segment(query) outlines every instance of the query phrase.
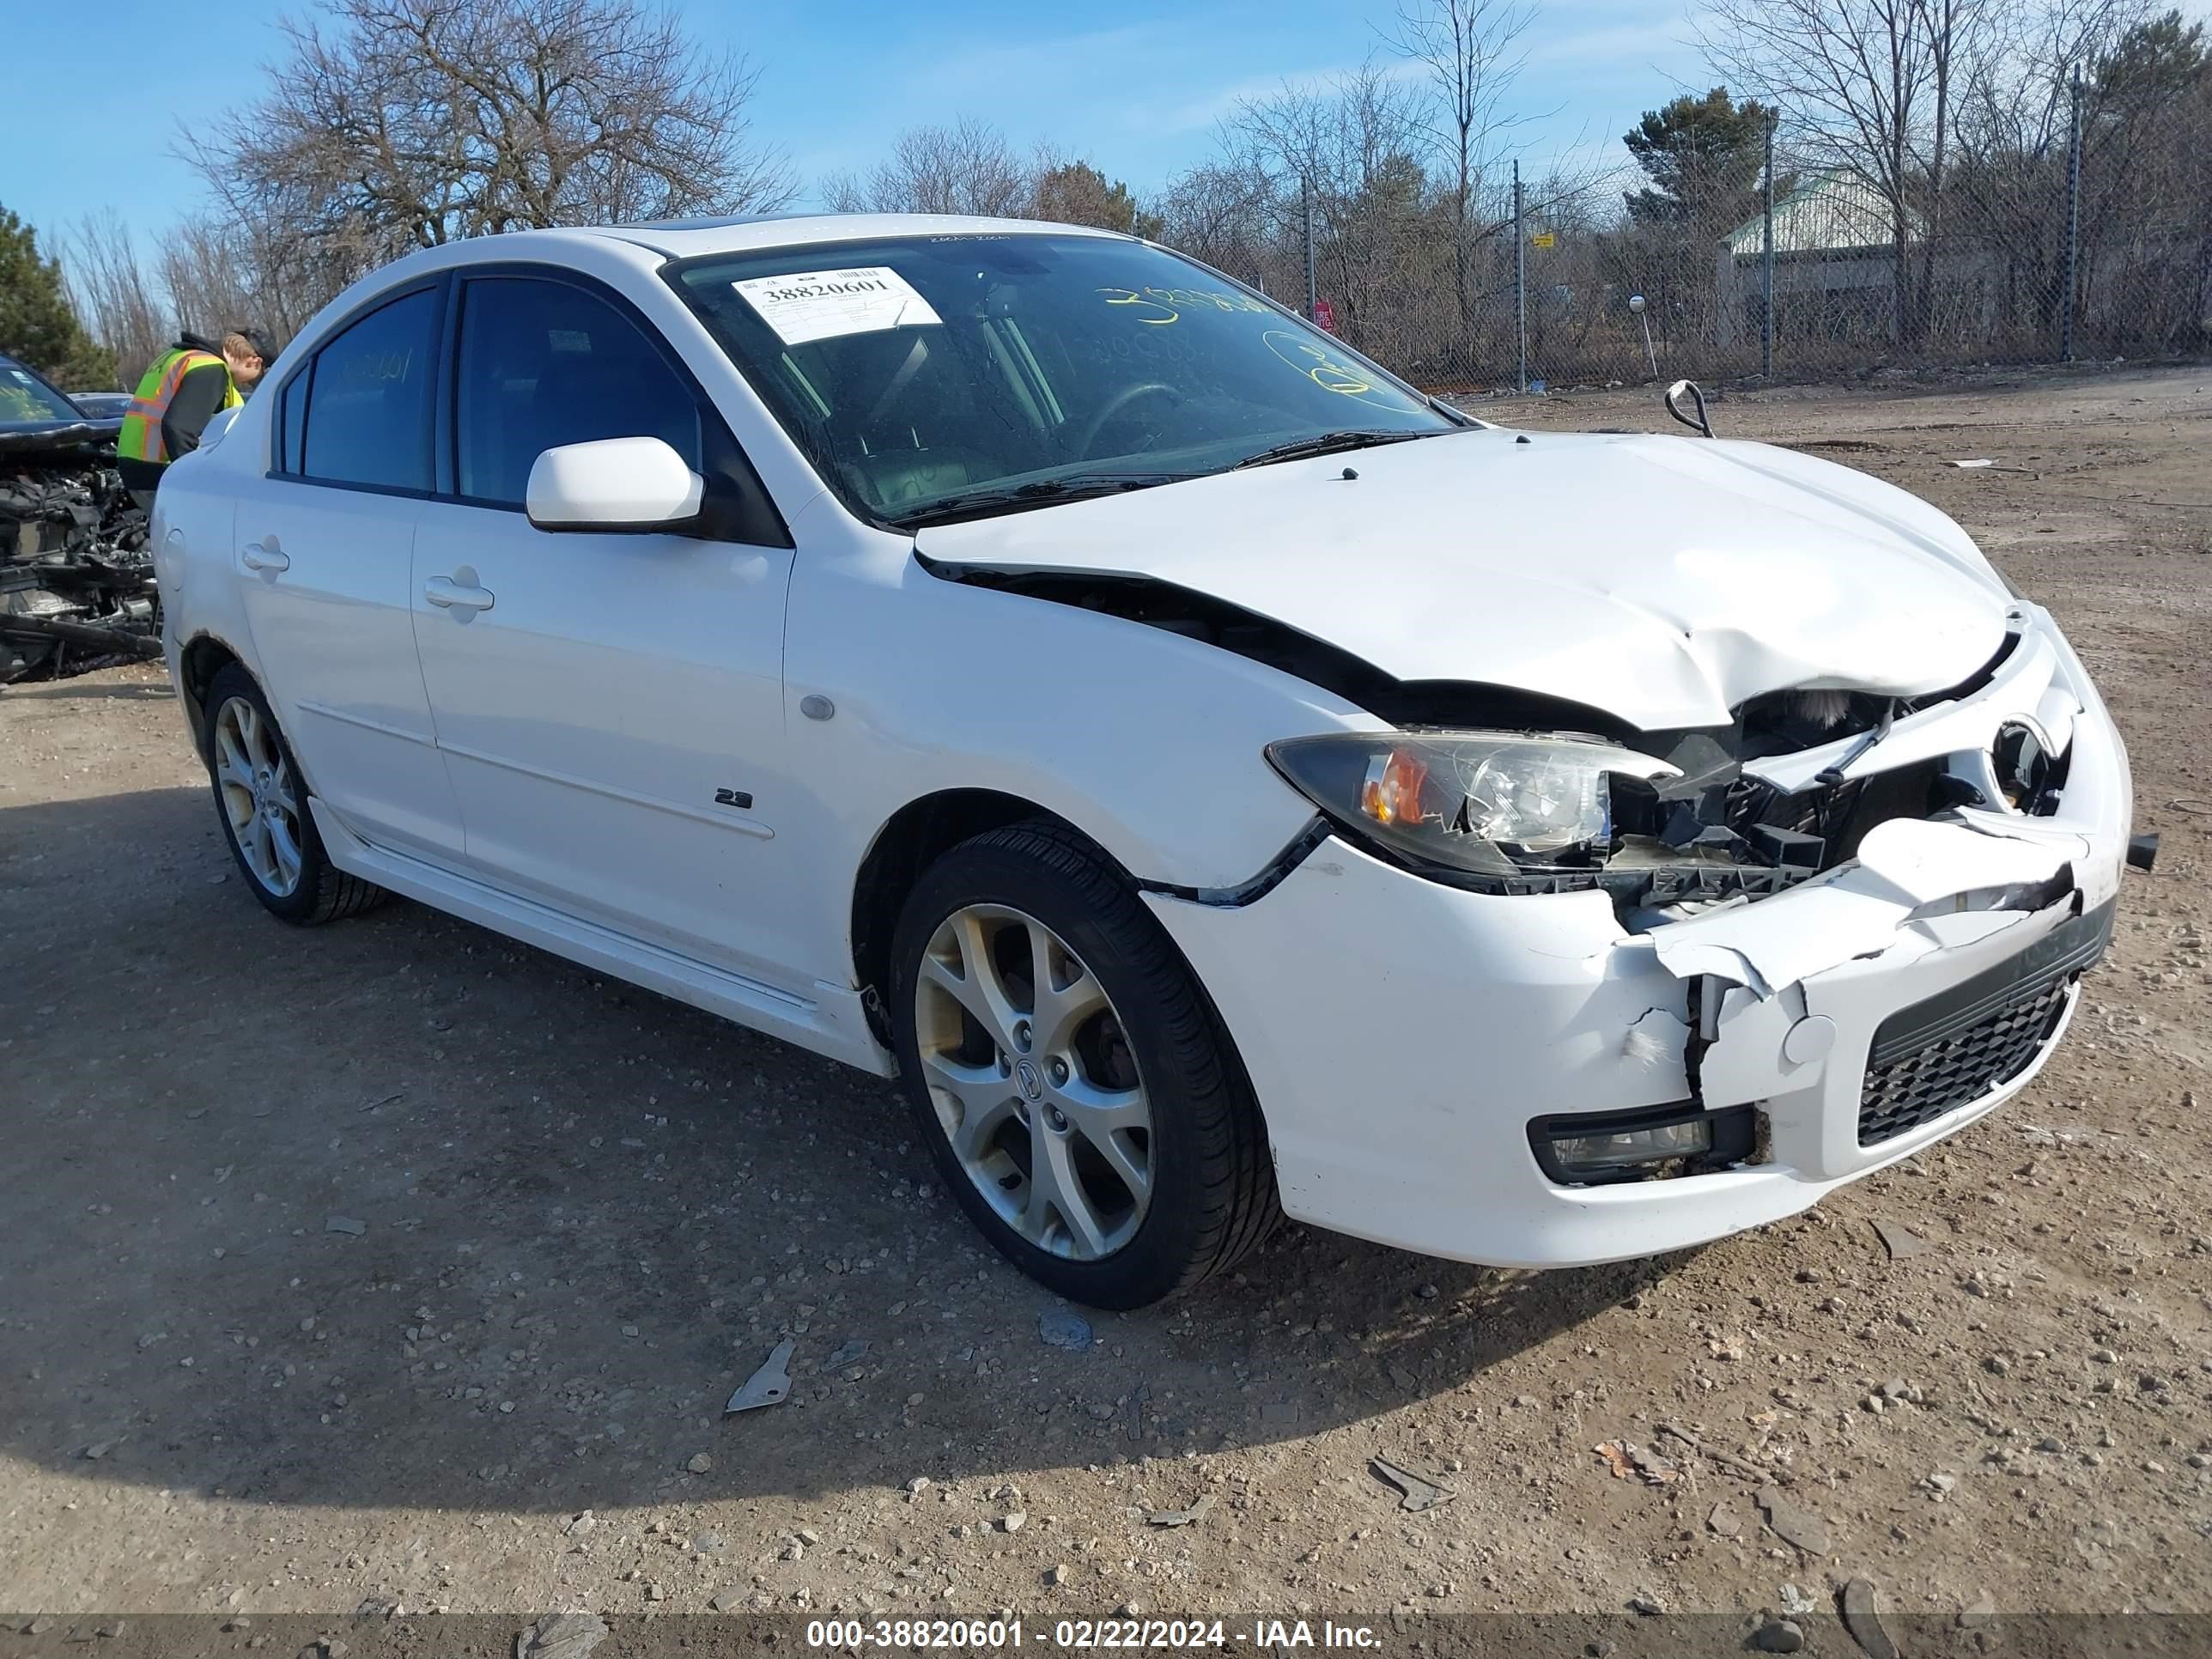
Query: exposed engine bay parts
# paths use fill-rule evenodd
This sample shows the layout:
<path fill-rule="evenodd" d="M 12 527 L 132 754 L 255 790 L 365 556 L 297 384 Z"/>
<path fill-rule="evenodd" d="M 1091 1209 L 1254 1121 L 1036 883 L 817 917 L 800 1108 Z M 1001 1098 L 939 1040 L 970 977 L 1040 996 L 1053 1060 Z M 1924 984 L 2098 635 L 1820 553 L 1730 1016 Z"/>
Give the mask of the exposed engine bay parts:
<path fill-rule="evenodd" d="M 149 659 L 161 655 L 159 601 L 152 559 L 146 544 L 147 516 L 124 487 L 115 470 L 114 420 L 74 420 L 0 424 L 0 684 L 37 672 L 55 673 L 118 658 Z"/>

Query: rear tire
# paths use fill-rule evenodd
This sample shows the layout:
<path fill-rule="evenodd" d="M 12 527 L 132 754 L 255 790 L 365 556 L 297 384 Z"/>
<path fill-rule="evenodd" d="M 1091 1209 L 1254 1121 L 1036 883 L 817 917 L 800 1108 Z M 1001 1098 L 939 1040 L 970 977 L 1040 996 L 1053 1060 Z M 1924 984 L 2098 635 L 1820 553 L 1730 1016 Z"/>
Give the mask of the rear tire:
<path fill-rule="evenodd" d="M 234 860 L 253 894 L 271 914 L 296 925 L 314 925 L 358 914 L 384 899 L 385 890 L 339 869 L 330 861 L 315 825 L 303 780 L 270 707 L 258 684 L 242 666 L 233 662 L 217 673 L 208 692 L 205 754 L 218 815 Z"/>
<path fill-rule="evenodd" d="M 1279 1215 L 1262 1119 L 1232 1047 L 1188 968 L 1124 877 L 1089 843 L 1052 821 L 1033 821 L 982 834 L 951 849 L 925 872 L 905 903 L 893 937 L 890 1010 L 903 1089 L 943 1182 L 993 1245 L 1036 1280 L 1073 1300 L 1105 1309 L 1140 1308 L 1227 1270 L 1263 1240 Z"/>

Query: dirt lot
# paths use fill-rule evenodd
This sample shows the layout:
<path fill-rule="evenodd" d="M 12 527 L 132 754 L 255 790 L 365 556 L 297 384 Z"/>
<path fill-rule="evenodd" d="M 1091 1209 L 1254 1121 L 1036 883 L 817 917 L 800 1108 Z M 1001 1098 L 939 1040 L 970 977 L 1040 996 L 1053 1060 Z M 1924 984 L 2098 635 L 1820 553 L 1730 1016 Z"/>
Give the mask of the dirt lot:
<path fill-rule="evenodd" d="M 986 1252 L 929 1180 L 888 1087 L 404 902 L 313 933 L 270 921 L 234 873 L 166 683 L 132 668 L 0 693 L 0 1609 L 349 1614 L 371 1597 L 417 1613 L 766 1609 L 922 1613 L 1334 1613 L 1767 1608 L 1864 1577 L 1899 1615 L 2212 1607 L 2212 978 L 2204 948 L 2212 815 L 2212 370 L 1912 390 L 1735 394 L 1713 410 L 1723 431 L 1796 443 L 1905 484 L 1960 518 L 2023 589 L 2054 607 L 2103 686 L 2132 747 L 2139 827 L 2165 834 L 2157 874 L 2130 877 L 2115 944 L 2063 1050 L 2019 1102 L 1912 1165 L 1865 1182 L 1803 1218 L 1642 1267 L 1499 1274 L 1290 1229 L 1232 1282 L 1158 1312 L 1093 1318 L 1095 1345 L 1074 1352 L 1039 1340 L 1052 1301 Z M 1505 410 L 1532 426 L 1665 425 L 1651 394 L 1618 392 Z M 722 1401 L 787 1333 L 799 1345 L 790 1402 L 724 1422 Z M 1376 1455 L 1436 1477 L 1456 1499 L 1413 1516 L 1369 1471 Z M 1593 1447 L 1619 1439 L 1666 1458 L 1679 1479 L 1617 1479 Z M 1926 1244 L 1893 1261 L 1874 1223 Z M 1209 1498 L 1193 1525 L 1144 1522 Z"/>

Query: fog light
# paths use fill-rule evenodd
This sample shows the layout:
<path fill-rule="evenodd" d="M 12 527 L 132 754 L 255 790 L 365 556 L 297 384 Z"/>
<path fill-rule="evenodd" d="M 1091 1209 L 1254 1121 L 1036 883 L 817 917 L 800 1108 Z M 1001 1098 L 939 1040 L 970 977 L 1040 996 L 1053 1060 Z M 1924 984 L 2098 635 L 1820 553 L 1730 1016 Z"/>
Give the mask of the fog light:
<path fill-rule="evenodd" d="M 1750 1108 L 1735 1108 L 1716 1113 L 1705 1112 L 1691 1101 L 1628 1113 L 1559 1115 L 1536 1119 L 1528 1126 L 1532 1150 L 1547 1178 L 1563 1185 L 1588 1185 L 1705 1171 L 1740 1163 L 1753 1155 L 1756 1115 Z"/>
<path fill-rule="evenodd" d="M 1552 1139 L 1553 1149 L 1560 1164 L 1571 1173 L 1600 1173 L 1705 1153 L 1711 1149 L 1711 1122 L 1702 1119 L 1613 1133 L 1561 1136 Z"/>

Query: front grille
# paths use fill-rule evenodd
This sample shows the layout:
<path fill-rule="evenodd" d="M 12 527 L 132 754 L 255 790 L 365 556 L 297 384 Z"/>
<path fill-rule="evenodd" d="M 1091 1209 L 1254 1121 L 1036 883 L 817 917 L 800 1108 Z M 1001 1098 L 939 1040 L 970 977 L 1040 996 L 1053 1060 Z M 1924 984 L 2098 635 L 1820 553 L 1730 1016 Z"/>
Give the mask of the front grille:
<path fill-rule="evenodd" d="M 1991 1091 L 2026 1071 L 2058 1024 L 2071 984 L 2059 981 L 2005 1008 L 1959 1036 L 1934 1042 L 1884 1066 L 1869 1066 L 1863 1080 L 1858 1123 L 1858 1143 L 1868 1147 L 1917 1127 Z"/>
<path fill-rule="evenodd" d="M 1857 1138 L 1861 1146 L 1875 1146 L 1981 1097 L 2027 1072 L 2059 1024 L 2079 975 L 2100 957 L 2111 938 L 2117 901 L 2109 901 L 2095 912 L 2068 919 L 2021 954 L 1937 995 L 1890 1015 L 1875 1034 L 1863 1083 Z"/>

